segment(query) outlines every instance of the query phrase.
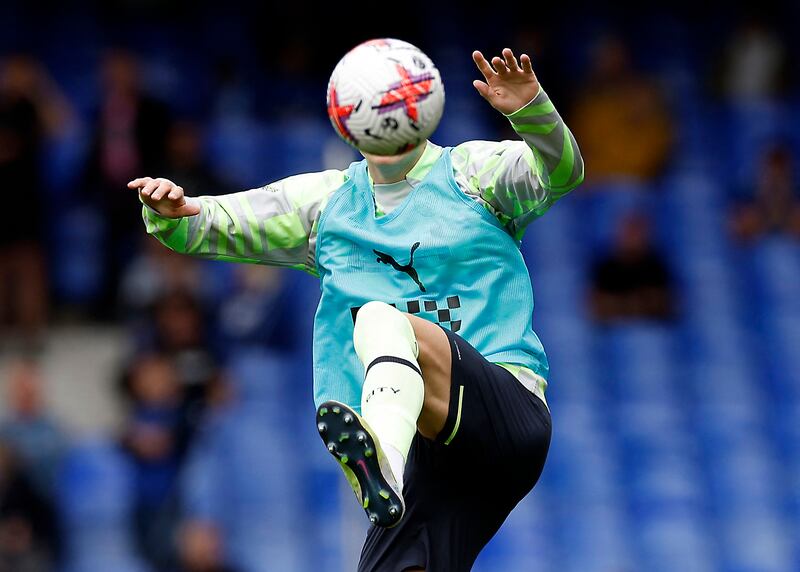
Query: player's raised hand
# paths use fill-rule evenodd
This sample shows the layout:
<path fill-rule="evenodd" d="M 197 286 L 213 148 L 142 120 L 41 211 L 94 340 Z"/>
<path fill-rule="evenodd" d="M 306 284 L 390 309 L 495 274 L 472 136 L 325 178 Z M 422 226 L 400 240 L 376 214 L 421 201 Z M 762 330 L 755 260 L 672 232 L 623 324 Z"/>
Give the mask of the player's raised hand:
<path fill-rule="evenodd" d="M 502 52 L 502 58 L 497 56 L 491 59 L 491 65 L 480 51 L 474 51 L 472 55 L 474 61 L 484 77 L 486 81 L 476 80 L 472 83 L 476 89 L 495 109 L 507 115 L 518 110 L 530 102 L 539 93 L 539 84 L 536 76 L 532 68 L 530 57 L 526 54 L 522 54 L 518 62 L 511 49 L 505 48 Z"/>
<path fill-rule="evenodd" d="M 200 214 L 200 206 L 196 200 L 185 197 L 183 188 L 167 179 L 144 177 L 128 182 L 128 188 L 138 190 L 141 201 L 155 210 L 161 215 L 168 218 L 178 218 Z"/>

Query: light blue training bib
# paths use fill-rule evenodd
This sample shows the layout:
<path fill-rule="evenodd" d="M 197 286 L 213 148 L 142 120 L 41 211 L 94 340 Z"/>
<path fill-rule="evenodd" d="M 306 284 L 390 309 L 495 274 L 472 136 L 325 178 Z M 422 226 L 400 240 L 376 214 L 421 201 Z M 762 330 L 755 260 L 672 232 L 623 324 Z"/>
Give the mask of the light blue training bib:
<path fill-rule="evenodd" d="M 549 365 L 541 343 L 532 328 L 533 295 L 529 276 L 517 242 L 505 231 L 497 219 L 479 203 L 464 194 L 455 181 L 448 147 L 425 178 L 392 213 L 377 217 L 366 160 L 350 164 L 347 182 L 332 196 L 319 221 L 316 255 L 322 293 L 314 323 L 314 398 L 317 406 L 327 399 L 339 400 L 359 411 L 364 370 L 355 353 L 352 338 L 355 315 L 359 307 L 372 300 L 382 301 L 456 332 L 490 361 L 522 365 L 546 379 Z"/>

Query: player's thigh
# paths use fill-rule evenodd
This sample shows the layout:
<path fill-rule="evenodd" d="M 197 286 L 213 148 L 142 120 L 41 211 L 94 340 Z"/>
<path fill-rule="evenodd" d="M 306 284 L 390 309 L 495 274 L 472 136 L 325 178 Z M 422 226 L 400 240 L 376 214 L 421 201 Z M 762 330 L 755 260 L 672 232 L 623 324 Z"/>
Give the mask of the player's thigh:
<path fill-rule="evenodd" d="M 551 432 L 551 420 L 546 405 L 530 391 L 509 371 L 489 361 L 456 333 L 445 332 L 453 349 L 451 369 L 451 413 L 448 419 L 443 447 L 455 467 L 466 470 L 476 478 L 502 476 L 509 470 L 516 476 L 525 476 L 526 483 L 535 482 L 548 449 Z"/>
<path fill-rule="evenodd" d="M 419 349 L 418 361 L 423 375 L 425 390 L 423 409 L 418 421 L 418 429 L 423 436 L 430 439 L 435 439 L 444 426 L 449 412 L 452 360 L 449 340 L 441 327 L 428 321 L 412 315 L 407 315 L 415 334 Z"/>

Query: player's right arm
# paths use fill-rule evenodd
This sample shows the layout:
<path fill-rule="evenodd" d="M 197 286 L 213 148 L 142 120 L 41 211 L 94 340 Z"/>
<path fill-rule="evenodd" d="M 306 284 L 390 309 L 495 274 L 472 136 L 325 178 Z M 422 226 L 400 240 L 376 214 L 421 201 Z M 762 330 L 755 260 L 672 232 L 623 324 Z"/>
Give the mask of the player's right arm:
<path fill-rule="evenodd" d="M 330 196 L 345 182 L 346 173 L 337 169 L 321 172 L 292 176 L 256 189 L 215 197 L 188 197 L 181 186 L 166 179 L 145 177 L 131 181 L 127 187 L 138 190 L 143 207 L 143 217 L 147 232 L 174 251 L 204 258 L 298 268 L 316 275 L 315 251 L 317 228 L 319 217 Z"/>

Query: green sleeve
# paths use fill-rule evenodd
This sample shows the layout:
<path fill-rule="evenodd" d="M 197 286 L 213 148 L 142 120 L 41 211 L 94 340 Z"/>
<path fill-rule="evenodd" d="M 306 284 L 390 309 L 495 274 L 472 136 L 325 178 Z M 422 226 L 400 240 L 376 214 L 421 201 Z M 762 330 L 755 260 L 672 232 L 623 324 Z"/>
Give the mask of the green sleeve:
<path fill-rule="evenodd" d="M 293 176 L 259 188 L 217 197 L 204 196 L 196 198 L 202 211 L 195 216 L 172 219 L 163 217 L 147 206 L 143 206 L 143 217 L 147 232 L 174 251 L 203 258 L 297 268 L 316 275 L 316 244 L 318 220 L 329 198 L 346 181 L 346 173 L 337 169 L 321 172 Z"/>
<path fill-rule="evenodd" d="M 520 238 L 528 224 L 548 210 L 552 204 L 582 182 L 584 165 L 576 141 L 544 90 L 529 103 L 507 117 L 521 140 L 493 142 L 489 141 L 471 141 L 455 147 L 452 154 L 456 176 L 474 197 L 485 205 L 516 238 Z"/>

